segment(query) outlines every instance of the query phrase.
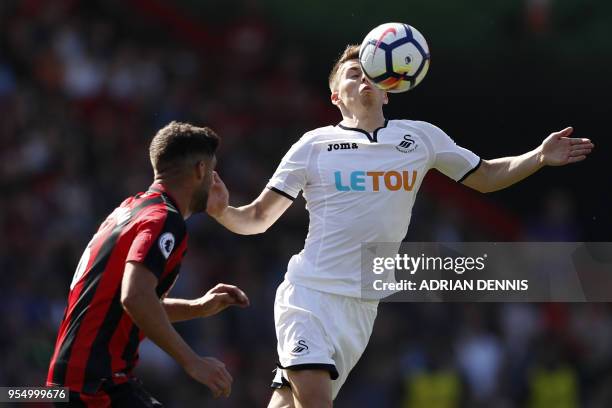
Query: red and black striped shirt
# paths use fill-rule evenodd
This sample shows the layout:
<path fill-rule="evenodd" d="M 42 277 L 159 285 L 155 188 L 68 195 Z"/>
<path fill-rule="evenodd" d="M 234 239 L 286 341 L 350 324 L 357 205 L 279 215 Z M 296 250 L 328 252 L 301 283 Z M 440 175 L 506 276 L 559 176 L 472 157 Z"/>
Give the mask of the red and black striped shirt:
<path fill-rule="evenodd" d="M 127 199 L 107 217 L 84 251 L 70 287 L 67 306 L 59 331 L 47 378 L 47 385 L 64 385 L 76 392 L 95 393 L 103 381 L 111 381 L 118 384 L 126 381 L 138 360 L 138 345 L 144 336 L 123 308 L 120 301 L 122 280 L 126 262 L 131 261 L 142 263 L 158 277 L 157 294 L 160 298 L 168 292 L 176 279 L 187 245 L 186 225 L 177 205 L 160 184 L 154 184 L 148 191 Z"/>

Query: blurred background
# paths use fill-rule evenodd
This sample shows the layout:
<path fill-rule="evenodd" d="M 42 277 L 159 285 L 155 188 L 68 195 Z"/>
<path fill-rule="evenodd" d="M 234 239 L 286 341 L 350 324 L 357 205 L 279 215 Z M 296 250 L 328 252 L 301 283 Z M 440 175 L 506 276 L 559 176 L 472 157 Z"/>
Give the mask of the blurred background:
<path fill-rule="evenodd" d="M 173 119 L 211 126 L 222 136 L 218 170 L 230 190 L 232 205 L 247 204 L 260 193 L 285 152 L 306 130 L 339 122 L 342 118 L 330 102 L 326 78 L 334 60 L 347 43 L 359 43 L 370 28 L 387 21 L 404 21 L 418 28 L 429 41 L 433 65 L 423 83 L 409 94 L 392 95 L 387 117 L 426 120 L 444 129 L 459 144 L 486 158 L 522 153 L 537 146 L 549 133 L 573 125 L 578 136 L 592 138 L 597 147 L 589 159 L 576 165 L 545 169 L 519 185 L 486 196 L 468 190 L 433 171 L 428 175 L 415 206 L 407 241 L 610 241 L 611 184 L 609 126 L 611 114 L 612 4 L 604 0 L 426 1 L 312 1 L 306 2 L 228 0 L 164 2 L 160 0 L 4 0 L 0 2 L 0 183 L 4 192 L 0 205 L 0 219 L 3 310 L 0 316 L 0 385 L 43 385 L 71 279 L 80 254 L 104 217 L 125 197 L 146 189 L 153 179 L 146 148 L 155 131 Z M 370 344 L 336 400 L 336 407 L 511 407 L 612 407 L 612 307 L 608 304 L 393 304 L 382 304 Z M 272 303 L 290 256 L 302 249 L 309 218 L 300 198 L 265 235 L 248 237 L 233 235 L 202 214 L 189 219 L 190 249 L 172 296 L 197 298 L 218 281 L 240 285 L 252 299 L 250 309 L 228 311 L 217 317 L 176 325 L 197 352 L 222 358 L 235 378 L 232 397 L 213 403 L 206 388 L 193 382 L 171 359 L 150 343 L 143 343 L 138 374 L 155 396 L 169 407 L 262 407 L 267 404 L 276 356 Z"/>

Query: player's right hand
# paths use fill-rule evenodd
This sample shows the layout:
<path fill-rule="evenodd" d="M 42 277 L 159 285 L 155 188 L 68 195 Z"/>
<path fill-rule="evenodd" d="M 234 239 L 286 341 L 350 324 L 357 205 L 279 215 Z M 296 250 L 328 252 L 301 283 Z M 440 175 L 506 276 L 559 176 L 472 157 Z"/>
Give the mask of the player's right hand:
<path fill-rule="evenodd" d="M 229 204 L 229 193 L 224 183 L 216 171 L 213 171 L 213 179 L 209 191 L 206 211 L 211 216 L 217 218 L 223 215 Z"/>
<path fill-rule="evenodd" d="M 215 399 L 221 396 L 229 397 L 231 390 L 231 386 L 233 379 L 225 367 L 225 364 L 215 358 L 207 357 L 199 357 L 185 365 L 184 369 L 189 375 L 197 381 L 207 386 L 212 392 Z"/>
<path fill-rule="evenodd" d="M 243 308 L 250 305 L 250 301 L 244 292 L 236 286 L 220 283 L 219 283 L 200 298 L 196 299 L 197 305 L 201 312 L 201 317 L 207 317 L 218 313 L 230 306 L 235 305 Z"/>

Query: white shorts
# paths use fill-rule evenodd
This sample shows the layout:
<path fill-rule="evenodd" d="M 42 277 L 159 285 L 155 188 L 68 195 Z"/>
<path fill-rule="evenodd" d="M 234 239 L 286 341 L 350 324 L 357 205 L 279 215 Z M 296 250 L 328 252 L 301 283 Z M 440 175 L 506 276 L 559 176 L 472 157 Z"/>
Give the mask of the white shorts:
<path fill-rule="evenodd" d="M 277 289 L 274 308 L 275 326 L 278 343 L 277 348 L 279 362 L 273 382 L 271 387 L 278 388 L 288 384 L 285 369 L 324 369 L 329 371 L 332 380 L 332 398 L 335 399 L 349 373 L 358 361 L 366 347 L 369 340 L 377 313 L 378 301 L 373 301 L 327 293 L 296 285 L 285 280 Z"/>

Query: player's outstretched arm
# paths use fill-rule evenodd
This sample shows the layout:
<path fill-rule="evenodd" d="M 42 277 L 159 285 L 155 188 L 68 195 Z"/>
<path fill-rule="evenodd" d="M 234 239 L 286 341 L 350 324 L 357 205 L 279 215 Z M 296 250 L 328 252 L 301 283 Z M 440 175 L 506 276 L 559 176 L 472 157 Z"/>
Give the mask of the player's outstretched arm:
<path fill-rule="evenodd" d="M 228 199 L 229 195 L 226 187 L 218 174 L 214 171 L 213 178 L 213 183 L 210 188 L 207 208 L 207 212 L 221 224 L 233 232 L 244 235 L 249 235 L 263 233 L 278 220 L 278 219 L 287 209 L 293 201 L 269 189 L 264 189 L 260 195 L 250 204 L 239 207 L 232 207 L 228 205 Z"/>
<path fill-rule="evenodd" d="M 215 397 L 223 395 L 230 396 L 232 379 L 224 364 L 217 359 L 198 356 L 187 344 L 172 326 L 162 305 L 156 294 L 155 289 L 158 283 L 156 276 L 143 265 L 135 262 L 127 262 L 125 269 L 121 287 L 121 304 L 137 326 L 142 330 L 144 334 L 176 360 L 190 376 L 209 387 Z"/>
<path fill-rule="evenodd" d="M 500 190 L 526 178 L 544 166 L 560 166 L 584 160 L 595 146 L 588 138 L 570 138 L 574 128 L 568 127 L 559 132 L 552 133 L 536 149 L 519 156 L 501 158 L 490 160 L 483 160 L 479 168 L 464 180 L 463 184 L 481 192 L 490 192 Z"/>
<path fill-rule="evenodd" d="M 226 308 L 233 305 L 244 308 L 250 305 L 249 300 L 245 293 L 236 286 L 220 283 L 210 290 L 202 297 L 194 299 L 163 298 L 162 303 L 171 323 L 198 318 L 211 316 L 220 312 Z"/>

